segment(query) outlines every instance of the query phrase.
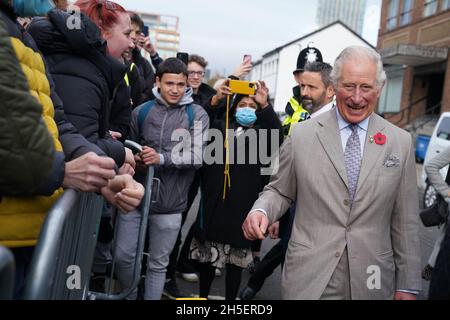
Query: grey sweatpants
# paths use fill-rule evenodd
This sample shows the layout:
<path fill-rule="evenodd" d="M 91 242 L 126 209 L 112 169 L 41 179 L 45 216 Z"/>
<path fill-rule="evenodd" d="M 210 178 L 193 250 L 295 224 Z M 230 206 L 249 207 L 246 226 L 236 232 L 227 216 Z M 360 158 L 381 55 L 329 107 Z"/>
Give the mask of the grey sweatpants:
<path fill-rule="evenodd" d="M 169 257 L 175 244 L 181 225 L 182 214 L 150 214 L 149 219 L 149 255 L 147 263 L 146 279 L 145 284 L 145 294 L 144 298 L 147 300 L 160 300 L 163 292 L 166 276 L 166 268 L 169 262 Z M 117 269 L 116 274 L 120 282 L 123 289 L 129 288 L 132 282 L 134 263 L 137 247 L 138 237 L 141 215 L 139 211 L 134 211 L 127 214 L 122 214 L 118 215 L 118 223 L 117 238 L 115 242 L 115 250 Z M 128 299 L 136 299 L 138 290 L 134 290 L 133 294 L 128 297 Z"/>

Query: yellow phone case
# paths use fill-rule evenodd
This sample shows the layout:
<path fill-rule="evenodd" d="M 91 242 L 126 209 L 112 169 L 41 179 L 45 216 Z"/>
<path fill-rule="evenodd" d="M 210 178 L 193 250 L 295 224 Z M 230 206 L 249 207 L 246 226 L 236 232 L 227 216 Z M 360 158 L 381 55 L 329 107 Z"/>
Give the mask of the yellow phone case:
<path fill-rule="evenodd" d="M 232 93 L 248 95 L 254 95 L 256 90 L 256 83 L 252 82 L 236 80 L 230 80 L 229 86 Z"/>

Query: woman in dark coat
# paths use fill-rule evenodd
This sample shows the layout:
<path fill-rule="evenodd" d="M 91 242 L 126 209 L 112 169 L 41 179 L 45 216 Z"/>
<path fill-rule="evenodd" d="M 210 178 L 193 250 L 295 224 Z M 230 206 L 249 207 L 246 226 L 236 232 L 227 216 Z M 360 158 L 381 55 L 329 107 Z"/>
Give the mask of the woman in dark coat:
<path fill-rule="evenodd" d="M 249 96 L 237 95 L 234 99 L 229 115 L 228 133 L 235 133 L 230 136 L 229 146 L 230 150 L 229 178 L 224 173 L 226 166 L 225 162 L 226 152 L 223 141 L 213 141 L 210 145 L 221 146 L 224 155 L 212 154 L 215 163 L 208 164 L 208 151 L 205 152 L 205 164 L 201 170 L 201 199 L 199 211 L 194 229 L 194 238 L 191 244 L 190 258 L 198 261 L 198 269 L 200 273 L 200 297 L 207 297 L 215 274 L 215 268 L 221 268 L 226 267 L 226 300 L 235 300 L 239 288 L 242 270 L 252 261 L 251 242 L 244 238 L 241 226 L 256 199 L 269 179 L 270 175 L 262 175 L 262 169 L 269 164 L 263 159 L 270 157 L 272 149 L 270 145 L 274 142 L 276 151 L 282 139 L 281 124 L 273 108 L 268 102 L 268 90 L 262 80 L 258 85 L 255 96 Z M 215 129 L 219 130 L 221 136 L 225 137 L 227 123 L 223 116 L 224 110 L 211 108 L 206 108 L 210 115 L 211 131 Z M 226 82 L 218 91 L 229 92 Z M 260 145 L 265 145 L 267 149 L 261 150 Z M 270 139 L 275 133 L 275 141 Z"/>
<path fill-rule="evenodd" d="M 56 90 L 64 105 L 64 110 L 70 122 L 91 142 L 98 145 L 106 154 L 114 159 L 119 168 L 126 162 L 134 163 L 131 152 L 127 152 L 121 142 L 113 139 L 109 132 L 112 128 L 112 123 L 129 123 L 131 112 L 131 107 L 127 110 L 112 110 L 112 102 L 126 72 L 126 66 L 120 61 L 122 53 L 134 45 L 129 35 L 131 31 L 131 24 L 127 13 L 121 6 L 109 1 L 102 2 L 90 0 L 80 0 L 75 3 L 80 7 L 83 13 L 79 16 L 80 27 L 72 26 L 75 17 L 63 11 L 55 10 L 50 11 L 47 18 L 34 19 L 28 29 L 45 57 L 56 86 Z M 111 121 L 112 114 L 116 116 Z M 100 29 L 97 25 L 103 25 Z"/>

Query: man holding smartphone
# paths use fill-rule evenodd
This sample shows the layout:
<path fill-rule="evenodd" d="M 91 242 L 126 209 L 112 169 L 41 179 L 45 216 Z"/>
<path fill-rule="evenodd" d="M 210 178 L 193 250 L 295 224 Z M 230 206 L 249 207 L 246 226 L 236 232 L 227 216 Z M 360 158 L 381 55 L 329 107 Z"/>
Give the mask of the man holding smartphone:
<path fill-rule="evenodd" d="M 151 90 L 154 88 L 155 76 L 153 68 L 156 69 L 163 60 L 159 56 L 155 48 L 151 42 L 148 35 L 148 28 L 138 14 L 134 13 L 130 13 L 132 29 L 132 38 L 135 39 L 135 49 L 127 55 L 126 59 L 135 63 L 139 70 L 140 76 L 140 81 L 142 89 L 142 102 L 144 103 L 155 98 Z M 153 69 L 148 60 L 141 55 L 142 48 L 150 54 Z"/>

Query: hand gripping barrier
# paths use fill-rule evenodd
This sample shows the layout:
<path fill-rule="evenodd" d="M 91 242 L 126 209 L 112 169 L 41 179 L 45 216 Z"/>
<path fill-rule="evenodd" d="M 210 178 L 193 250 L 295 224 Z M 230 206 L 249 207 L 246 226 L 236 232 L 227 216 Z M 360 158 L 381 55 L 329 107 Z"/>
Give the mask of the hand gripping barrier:
<path fill-rule="evenodd" d="M 118 293 L 111 293 L 111 287 L 109 286 L 106 293 L 96 292 L 89 292 L 89 299 L 108 300 L 120 300 L 124 299 L 132 293 L 137 287 L 140 281 L 141 269 L 141 264 L 144 252 L 144 248 L 146 236 L 149 213 L 151 209 L 151 203 L 156 202 L 159 197 L 160 180 L 154 177 L 154 168 L 150 166 L 148 168 L 145 180 L 145 194 L 140 208 L 141 214 L 141 220 L 139 229 L 137 251 L 135 257 L 133 273 L 133 280 L 131 286 L 125 291 Z M 142 152 L 142 146 L 130 140 L 126 140 L 124 145 L 135 153 Z M 157 190 L 155 200 L 152 201 L 152 188 L 154 181 L 157 186 Z M 112 268 L 110 276 L 111 280 L 113 277 L 115 266 L 115 253 L 113 256 Z M 117 231 L 117 221 L 120 219 L 116 219 L 115 231 Z"/>

